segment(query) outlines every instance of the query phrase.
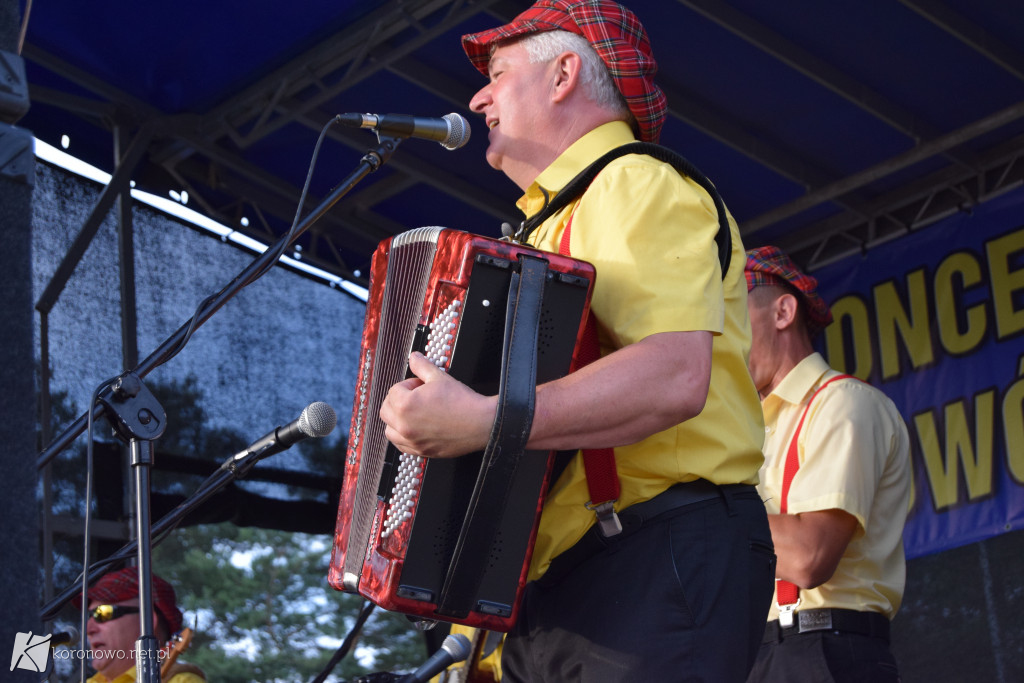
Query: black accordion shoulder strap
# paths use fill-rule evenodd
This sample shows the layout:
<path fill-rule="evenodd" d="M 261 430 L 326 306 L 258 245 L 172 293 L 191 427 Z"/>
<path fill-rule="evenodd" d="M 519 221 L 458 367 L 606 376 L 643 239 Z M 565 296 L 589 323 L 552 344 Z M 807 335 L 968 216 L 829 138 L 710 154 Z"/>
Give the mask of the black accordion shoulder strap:
<path fill-rule="evenodd" d="M 715 206 L 719 224 L 716 240 L 723 279 L 728 270 L 731 262 L 732 241 L 731 233 L 723 200 L 714 185 L 689 161 L 673 150 L 657 144 L 642 142 L 634 142 L 613 149 L 596 160 L 568 183 L 550 201 L 540 212 L 522 223 L 519 232 L 514 236 L 517 241 L 524 242 L 532 231 L 547 219 L 583 194 L 600 171 L 613 160 L 628 154 L 644 154 L 671 165 L 681 174 L 689 177 L 710 195 Z"/>
<path fill-rule="evenodd" d="M 498 516 L 487 511 L 504 509 L 511 493 L 513 481 L 531 431 L 535 402 L 539 329 L 541 324 L 543 298 L 548 269 L 548 261 L 532 256 L 520 255 L 518 271 L 512 274 L 507 304 L 497 411 L 487 446 L 483 454 L 480 470 L 440 593 L 437 612 L 446 616 L 464 617 L 476 605 L 477 595 L 500 525 Z"/>

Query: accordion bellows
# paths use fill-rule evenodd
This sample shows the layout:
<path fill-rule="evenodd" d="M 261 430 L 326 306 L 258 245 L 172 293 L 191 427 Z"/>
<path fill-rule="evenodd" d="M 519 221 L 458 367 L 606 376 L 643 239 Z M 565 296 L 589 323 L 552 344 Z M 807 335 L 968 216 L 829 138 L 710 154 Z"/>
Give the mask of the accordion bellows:
<path fill-rule="evenodd" d="M 414 349 L 422 352 L 438 367 L 482 394 L 495 395 L 530 373 L 530 417 L 533 386 L 569 373 L 587 316 L 595 269 L 585 262 L 513 243 L 436 227 L 411 230 L 381 243 L 373 258 L 366 315 L 329 578 L 332 587 L 362 595 L 379 606 L 427 621 L 446 621 L 506 632 L 514 624 L 555 454 L 489 445 L 486 451 L 451 459 L 426 459 L 397 451 L 385 438 L 379 410 L 390 387 L 408 376 L 408 356 Z M 535 310 L 532 316 L 515 314 L 516 305 Z M 518 357 L 526 346 L 531 357 L 524 363 Z"/>

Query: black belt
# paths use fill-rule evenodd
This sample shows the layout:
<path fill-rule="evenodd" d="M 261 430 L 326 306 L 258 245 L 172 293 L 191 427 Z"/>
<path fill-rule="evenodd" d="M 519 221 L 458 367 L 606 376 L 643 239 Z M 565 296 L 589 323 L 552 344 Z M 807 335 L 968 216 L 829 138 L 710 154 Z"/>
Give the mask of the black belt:
<path fill-rule="evenodd" d="M 865 612 L 843 609 L 825 609 L 798 610 L 794 614 L 794 624 L 789 627 L 781 628 L 778 620 L 768 621 L 763 642 L 774 642 L 803 633 L 823 631 L 831 631 L 839 633 L 851 633 L 881 638 L 888 641 L 890 636 L 890 622 L 884 615 L 876 612 Z"/>
<path fill-rule="evenodd" d="M 556 557 L 537 583 L 547 587 L 555 584 L 582 562 L 605 549 L 613 546 L 639 530 L 643 525 L 671 512 L 689 505 L 725 496 L 726 502 L 732 495 L 746 495 L 757 496 L 756 488 L 751 485 L 740 484 L 716 485 L 704 479 L 699 479 L 675 485 L 650 500 L 635 504 L 617 513 L 623 527 L 620 533 L 606 538 L 595 523 L 576 544 Z"/>

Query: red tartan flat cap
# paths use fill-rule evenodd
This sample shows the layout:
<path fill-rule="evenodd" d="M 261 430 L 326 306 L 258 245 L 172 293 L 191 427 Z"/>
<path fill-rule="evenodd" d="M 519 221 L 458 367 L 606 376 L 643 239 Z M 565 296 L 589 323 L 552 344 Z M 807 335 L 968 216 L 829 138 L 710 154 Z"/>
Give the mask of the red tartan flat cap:
<path fill-rule="evenodd" d="M 818 282 L 814 277 L 804 274 L 786 254 L 773 245 L 748 250 L 745 270 L 748 292 L 758 285 L 789 285 L 802 295 L 808 313 L 810 330 L 812 335 L 824 328 L 832 322 L 832 315 L 828 306 L 817 292 Z"/>
<path fill-rule="evenodd" d="M 138 597 L 138 567 L 126 567 L 117 571 L 106 574 L 94 585 L 90 587 L 87 594 L 90 601 L 100 601 L 111 605 Z M 154 574 L 152 578 L 152 593 L 154 609 L 164 618 L 172 634 L 181 630 L 183 619 L 182 613 L 176 604 L 176 595 L 174 589 L 168 582 Z M 73 599 L 73 604 L 78 608 L 81 604 L 80 594 Z"/>
<path fill-rule="evenodd" d="M 641 140 L 657 143 L 667 112 L 667 101 L 663 91 L 652 82 L 657 68 L 645 30 L 639 20 L 629 9 L 609 0 L 540 0 L 506 25 L 490 30 L 462 36 L 463 49 L 475 67 L 487 76 L 492 47 L 496 42 L 552 30 L 566 30 L 585 37 L 602 59 L 638 123 Z"/>

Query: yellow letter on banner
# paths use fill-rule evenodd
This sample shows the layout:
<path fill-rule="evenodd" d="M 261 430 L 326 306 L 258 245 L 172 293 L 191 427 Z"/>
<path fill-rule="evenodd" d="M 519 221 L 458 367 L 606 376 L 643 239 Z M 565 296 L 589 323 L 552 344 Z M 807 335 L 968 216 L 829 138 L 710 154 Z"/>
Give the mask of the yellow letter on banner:
<path fill-rule="evenodd" d="M 1018 482 L 1024 484 L 1024 376 L 1009 387 L 1003 398 L 1002 410 L 1005 446 L 1008 468 L 1014 479 Z"/>
<path fill-rule="evenodd" d="M 956 355 L 964 355 L 971 351 L 983 341 L 987 327 L 985 306 L 982 302 L 964 310 L 966 325 L 966 329 L 961 332 L 958 323 L 957 311 L 963 308 L 962 300 L 957 297 L 954 282 L 955 276 L 959 275 L 964 290 L 982 282 L 981 268 L 974 254 L 961 252 L 949 255 L 939 266 L 935 275 L 935 302 L 939 336 L 944 349 L 949 353 Z"/>
<path fill-rule="evenodd" d="M 944 443 L 940 444 L 933 411 L 929 410 L 913 417 L 932 492 L 934 508 L 937 511 L 958 503 L 959 479 L 958 461 L 962 465 L 967 487 L 968 499 L 973 500 L 992 493 L 994 389 L 976 395 L 974 406 L 974 439 L 972 440 L 963 400 L 946 406 L 944 411 L 945 433 Z"/>
<path fill-rule="evenodd" d="M 893 282 L 886 282 L 876 286 L 874 291 L 880 353 L 881 378 L 885 380 L 901 375 L 899 350 L 897 344 L 897 331 L 902 339 L 912 367 L 916 369 L 933 361 L 934 357 L 929 326 L 928 301 L 923 268 L 906 274 L 909 314 L 903 306 Z"/>
<path fill-rule="evenodd" d="M 831 306 L 834 322 L 825 329 L 825 352 L 830 365 L 840 371 L 865 380 L 871 375 L 873 359 L 870 333 L 871 329 L 866 305 L 860 298 L 851 295 L 841 298 Z M 852 367 L 847 365 L 848 358 L 844 338 L 844 329 L 848 326 L 851 332 L 852 350 Z"/>
<path fill-rule="evenodd" d="M 1024 308 L 1014 309 L 1014 293 L 1024 289 L 1024 268 L 1011 269 L 1011 255 L 1024 250 L 1024 228 L 986 243 L 986 248 L 988 256 L 997 334 L 999 341 L 1024 330 Z"/>

